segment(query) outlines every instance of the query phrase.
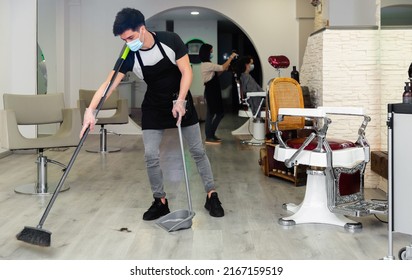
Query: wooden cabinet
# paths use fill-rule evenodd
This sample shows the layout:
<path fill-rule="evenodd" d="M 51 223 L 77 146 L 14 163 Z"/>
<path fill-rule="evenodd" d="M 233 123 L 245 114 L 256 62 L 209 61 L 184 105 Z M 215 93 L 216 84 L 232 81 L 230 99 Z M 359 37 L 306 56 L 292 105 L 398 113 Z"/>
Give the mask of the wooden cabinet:
<path fill-rule="evenodd" d="M 371 154 L 371 170 L 375 172 L 381 176 L 386 179 L 388 179 L 388 152 L 384 151 L 372 151 Z"/>
<path fill-rule="evenodd" d="M 287 168 L 284 163 L 285 162 L 276 161 L 273 156 L 274 156 L 274 151 L 275 145 L 268 140 L 265 145 L 260 151 L 260 155 L 259 164 L 261 165 L 262 171 L 266 176 L 274 177 L 278 177 L 292 182 L 297 186 L 306 185 L 306 170 L 307 166 L 301 165 L 295 166 L 291 168 Z"/>

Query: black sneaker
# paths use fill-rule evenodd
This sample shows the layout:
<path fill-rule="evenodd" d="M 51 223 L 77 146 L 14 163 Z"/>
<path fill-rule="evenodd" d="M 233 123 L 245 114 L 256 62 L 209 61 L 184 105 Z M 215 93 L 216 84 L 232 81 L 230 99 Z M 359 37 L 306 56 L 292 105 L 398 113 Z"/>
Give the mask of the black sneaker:
<path fill-rule="evenodd" d="M 207 195 L 206 198 L 206 202 L 204 206 L 208 211 L 209 209 L 209 214 L 214 217 L 223 217 L 224 215 L 224 210 L 221 205 L 221 203 L 216 192 L 212 192 L 211 197 L 209 199 Z"/>
<path fill-rule="evenodd" d="M 167 198 L 165 204 L 162 203 L 160 198 L 155 198 L 151 206 L 143 215 L 143 220 L 154 220 L 169 213 L 170 213 L 170 211 L 168 207 L 168 203 Z"/>
<path fill-rule="evenodd" d="M 219 142 L 222 142 L 221 138 L 219 138 L 216 136 L 214 136 L 213 139 Z"/>

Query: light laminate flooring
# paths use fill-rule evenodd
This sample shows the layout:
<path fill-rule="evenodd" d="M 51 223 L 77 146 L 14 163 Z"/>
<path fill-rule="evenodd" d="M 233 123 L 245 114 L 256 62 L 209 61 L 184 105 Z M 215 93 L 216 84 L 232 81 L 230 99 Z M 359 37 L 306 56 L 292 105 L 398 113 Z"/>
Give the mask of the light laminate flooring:
<path fill-rule="evenodd" d="M 108 145 L 122 147 L 118 153 L 100 154 L 86 152 L 87 148 L 98 147 L 99 136 L 95 134 L 89 135 L 66 180 L 71 189 L 60 193 L 45 223 L 43 228 L 52 232 L 51 246 L 44 248 L 18 241 L 14 236 L 26 226 L 36 226 L 40 219 L 51 196 L 34 196 L 14 193 L 15 186 L 34 181 L 36 176 L 36 154 L 32 152 L 17 152 L 0 160 L 0 259 L 9 260 L 52 260 L 56 259 L 73 260 L 194 259 L 219 260 L 223 259 L 282 260 L 334 260 L 338 259 L 353 260 L 377 260 L 388 255 L 388 239 L 387 224 L 372 216 L 354 219 L 363 223 L 362 232 L 351 233 L 340 227 L 320 224 L 309 224 L 286 227 L 278 226 L 277 219 L 291 214 L 282 208 L 284 202 L 300 203 L 303 199 L 305 187 L 296 187 L 288 181 L 264 176 L 258 164 L 260 146 L 242 145 L 239 137 L 232 136 L 230 132 L 241 125 L 246 120 L 228 113 L 222 122 L 217 134 L 223 139 L 222 145 L 206 145 L 206 150 L 211 162 L 219 195 L 226 213 L 224 218 L 212 218 L 204 208 L 205 195 L 201 181 L 193 161 L 186 150 L 186 161 L 195 215 L 192 227 L 178 232 L 168 233 L 153 222 L 142 221 L 142 215 L 151 204 L 152 199 L 144 162 L 142 136 L 132 135 L 109 135 Z M 161 163 L 164 170 L 164 181 L 171 211 L 188 208 L 187 203 L 177 129 L 167 130 L 162 144 Z M 75 148 L 65 150 L 49 150 L 44 153 L 51 158 L 67 164 Z M 396 256 L 399 249 L 410 243 L 410 236 L 394 233 L 393 243 Z M 58 181 L 62 174 L 60 167 L 49 164 L 49 182 Z M 385 194 L 377 190 L 366 190 L 368 198 L 385 199 Z"/>

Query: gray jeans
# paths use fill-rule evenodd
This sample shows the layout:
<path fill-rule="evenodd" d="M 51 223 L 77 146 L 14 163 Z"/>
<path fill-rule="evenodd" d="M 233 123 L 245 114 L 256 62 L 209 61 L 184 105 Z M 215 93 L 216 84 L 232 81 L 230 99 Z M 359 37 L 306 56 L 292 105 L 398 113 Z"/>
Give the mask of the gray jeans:
<path fill-rule="evenodd" d="M 159 130 L 145 129 L 143 132 L 143 139 L 145 151 L 145 158 L 147 170 L 152 192 L 154 198 L 161 198 L 166 196 L 163 183 L 163 174 L 160 165 L 160 154 L 159 147 L 163 136 L 164 130 Z M 213 176 L 210 163 L 205 151 L 202 141 L 199 123 L 186 127 L 182 127 L 182 134 L 184 139 L 184 143 L 188 145 L 192 157 L 195 161 L 198 171 L 203 181 L 205 192 L 215 189 Z"/>

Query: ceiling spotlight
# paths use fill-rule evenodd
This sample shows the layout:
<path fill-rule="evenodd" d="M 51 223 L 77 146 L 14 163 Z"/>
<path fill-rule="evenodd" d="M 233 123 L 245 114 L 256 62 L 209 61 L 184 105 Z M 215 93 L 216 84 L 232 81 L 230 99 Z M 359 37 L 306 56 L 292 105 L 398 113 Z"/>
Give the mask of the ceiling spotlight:
<path fill-rule="evenodd" d="M 192 10 L 191 15 L 199 15 L 199 12 L 197 11 L 193 11 Z"/>

